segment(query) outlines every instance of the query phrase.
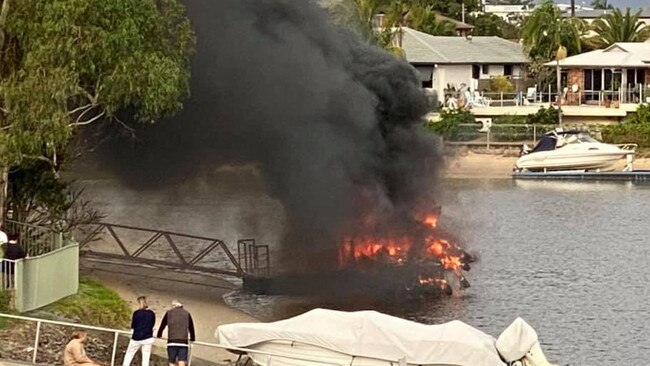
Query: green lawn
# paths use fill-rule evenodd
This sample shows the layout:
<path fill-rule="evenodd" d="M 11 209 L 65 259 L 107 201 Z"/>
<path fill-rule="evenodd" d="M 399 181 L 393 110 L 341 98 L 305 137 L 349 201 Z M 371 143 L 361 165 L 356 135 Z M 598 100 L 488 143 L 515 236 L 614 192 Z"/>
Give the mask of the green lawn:
<path fill-rule="evenodd" d="M 126 328 L 130 325 L 131 309 L 127 302 L 120 298 L 118 294 L 93 279 L 82 277 L 80 281 L 78 294 L 67 297 L 42 309 L 55 315 L 82 323 L 98 326 L 114 328 Z"/>

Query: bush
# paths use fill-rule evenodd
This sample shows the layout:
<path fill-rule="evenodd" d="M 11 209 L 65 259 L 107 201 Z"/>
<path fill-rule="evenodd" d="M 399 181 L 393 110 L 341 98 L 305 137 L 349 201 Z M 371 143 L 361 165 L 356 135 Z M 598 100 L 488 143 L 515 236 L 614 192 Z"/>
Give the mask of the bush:
<path fill-rule="evenodd" d="M 427 122 L 426 126 L 428 130 L 437 134 L 446 139 L 455 140 L 463 139 L 463 135 L 461 132 L 462 128 L 461 124 L 472 124 L 476 123 L 475 117 L 471 112 L 464 110 L 450 110 L 442 109 L 440 116 L 440 121 L 436 122 Z"/>
<path fill-rule="evenodd" d="M 639 147 L 646 148 L 650 147 L 650 106 L 646 104 L 643 104 L 638 107 L 636 112 L 627 116 L 620 124 L 606 126 L 602 131 L 603 141 L 616 144 L 635 143 L 639 145 Z"/>
<path fill-rule="evenodd" d="M 529 117 L 522 115 L 500 115 L 502 116 L 498 116 L 493 119 L 493 123 L 494 125 L 499 124 L 523 124 L 527 123 L 527 118 Z"/>
<path fill-rule="evenodd" d="M 559 124 L 559 111 L 554 108 L 547 108 L 542 107 L 534 114 L 528 115 L 526 123 L 531 124 Z"/>
<path fill-rule="evenodd" d="M 515 89 L 511 81 L 504 76 L 500 75 L 494 77 L 489 80 L 489 87 L 491 92 L 513 92 Z"/>

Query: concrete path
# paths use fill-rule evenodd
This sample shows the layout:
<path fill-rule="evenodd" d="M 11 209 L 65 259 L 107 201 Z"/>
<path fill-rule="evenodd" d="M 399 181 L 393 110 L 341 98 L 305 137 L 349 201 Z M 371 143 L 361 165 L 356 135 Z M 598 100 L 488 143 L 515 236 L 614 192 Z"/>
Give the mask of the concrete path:
<path fill-rule="evenodd" d="M 81 261 L 82 273 L 98 280 L 115 291 L 124 299 L 130 302 L 135 310 L 137 297 L 141 295 L 147 296 L 149 305 L 156 314 L 158 326 L 165 312 L 170 309 L 172 299 L 178 299 L 191 314 L 195 325 L 197 341 L 216 343 L 214 335 L 217 325 L 238 322 L 256 322 L 254 318 L 238 310 L 227 306 L 222 299 L 223 295 L 238 287 L 218 277 L 187 273 L 139 265 L 135 266 L 121 264 L 117 262 L 98 262 L 87 260 L 82 257 Z M 212 362 L 221 363 L 236 359 L 236 356 L 224 350 L 199 346 L 194 346 L 193 351 L 193 356 Z M 160 351 L 164 350 L 164 342 L 158 340 L 156 344 Z"/>

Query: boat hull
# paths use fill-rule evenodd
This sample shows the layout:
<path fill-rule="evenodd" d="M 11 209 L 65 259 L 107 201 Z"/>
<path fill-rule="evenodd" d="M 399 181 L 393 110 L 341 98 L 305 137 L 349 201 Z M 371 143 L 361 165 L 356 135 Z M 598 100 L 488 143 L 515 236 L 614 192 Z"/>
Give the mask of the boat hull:
<path fill-rule="evenodd" d="M 554 151 L 548 152 L 532 153 L 521 157 L 516 164 L 517 168 L 533 171 L 554 170 L 592 170 L 609 168 L 620 160 L 626 157 L 629 152 L 621 151 L 603 152 L 605 151 L 583 152 L 579 154 L 568 154 Z"/>

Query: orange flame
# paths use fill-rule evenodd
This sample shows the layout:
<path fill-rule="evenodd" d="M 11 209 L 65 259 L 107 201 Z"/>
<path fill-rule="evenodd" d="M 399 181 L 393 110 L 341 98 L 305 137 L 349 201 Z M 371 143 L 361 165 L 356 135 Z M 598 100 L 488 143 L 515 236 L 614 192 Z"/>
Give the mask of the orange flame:
<path fill-rule="evenodd" d="M 437 215 L 429 215 L 425 217 L 424 222 L 424 223 L 432 228 L 433 229 L 437 229 L 438 217 Z"/>

